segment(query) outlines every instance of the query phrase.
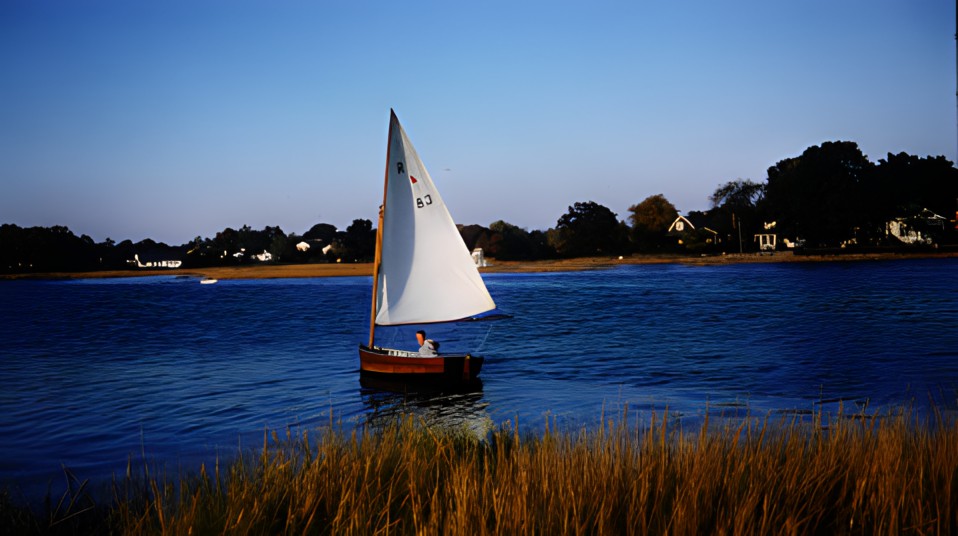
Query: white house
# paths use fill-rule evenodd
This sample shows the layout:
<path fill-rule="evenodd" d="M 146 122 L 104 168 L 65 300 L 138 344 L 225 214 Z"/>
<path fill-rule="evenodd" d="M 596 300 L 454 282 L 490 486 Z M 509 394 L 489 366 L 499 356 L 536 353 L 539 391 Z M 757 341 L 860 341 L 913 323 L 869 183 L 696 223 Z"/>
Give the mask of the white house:
<path fill-rule="evenodd" d="M 472 257 L 474 262 L 477 267 L 486 267 L 487 263 L 484 258 L 484 252 L 482 248 L 475 248 L 472 252 Z"/>
<path fill-rule="evenodd" d="M 677 217 L 670 226 L 667 232 L 668 234 L 677 233 L 683 233 L 689 231 L 695 230 L 695 227 L 688 219 L 681 215 L 678 215 Z"/>
<path fill-rule="evenodd" d="M 325 240 L 319 239 L 311 239 L 307 240 L 304 240 L 296 244 L 296 249 L 301 252 L 306 252 L 315 247 L 319 248 L 325 254 L 332 248 L 332 244 L 322 245 Z"/>
<path fill-rule="evenodd" d="M 773 251 L 777 250 L 777 234 L 771 233 L 764 233 L 760 234 L 755 234 L 754 239 L 759 245 L 760 252 Z M 763 228 L 767 231 L 771 231 L 775 229 L 777 225 L 776 220 L 771 222 L 763 222 Z"/>
<path fill-rule="evenodd" d="M 918 215 L 907 218 L 896 218 L 886 223 L 886 236 L 894 237 L 901 242 L 907 244 L 932 244 L 933 240 L 927 233 L 923 233 L 921 229 L 938 228 L 943 230 L 947 219 L 925 208 Z"/>
<path fill-rule="evenodd" d="M 777 234 L 765 233 L 767 234 L 755 234 L 754 237 L 755 241 L 759 243 L 759 250 L 763 252 L 768 251 L 775 251 L 777 244 Z"/>
<path fill-rule="evenodd" d="M 173 269 L 182 267 L 182 260 L 174 259 L 167 259 L 159 258 L 152 260 L 148 260 L 145 262 L 141 262 L 139 255 L 135 253 L 133 261 L 127 261 L 138 268 L 168 268 Z"/>

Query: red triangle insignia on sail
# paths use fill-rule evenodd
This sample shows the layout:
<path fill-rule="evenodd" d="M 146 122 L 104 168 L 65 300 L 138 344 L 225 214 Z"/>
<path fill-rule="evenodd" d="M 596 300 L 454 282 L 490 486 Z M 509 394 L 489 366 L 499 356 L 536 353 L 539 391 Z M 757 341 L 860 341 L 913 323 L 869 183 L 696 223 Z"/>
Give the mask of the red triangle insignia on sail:
<path fill-rule="evenodd" d="M 410 175 L 410 179 L 413 184 L 417 183 L 418 182 L 416 178 Z"/>

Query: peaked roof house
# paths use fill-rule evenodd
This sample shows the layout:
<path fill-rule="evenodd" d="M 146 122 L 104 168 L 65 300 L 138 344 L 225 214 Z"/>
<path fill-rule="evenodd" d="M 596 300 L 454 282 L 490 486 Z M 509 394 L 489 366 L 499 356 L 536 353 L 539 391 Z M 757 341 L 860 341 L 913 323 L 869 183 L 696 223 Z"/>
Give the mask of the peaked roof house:
<path fill-rule="evenodd" d="M 695 230 L 695 226 L 685 217 L 679 214 L 675 220 L 672 223 L 667 231 L 670 236 L 687 233 L 686 232 Z"/>
<path fill-rule="evenodd" d="M 717 232 L 703 225 L 697 228 L 695 224 L 688 218 L 679 214 L 666 231 L 666 235 L 677 238 L 678 245 L 686 245 L 687 243 L 710 244 L 708 245 L 717 244 L 719 241 Z"/>

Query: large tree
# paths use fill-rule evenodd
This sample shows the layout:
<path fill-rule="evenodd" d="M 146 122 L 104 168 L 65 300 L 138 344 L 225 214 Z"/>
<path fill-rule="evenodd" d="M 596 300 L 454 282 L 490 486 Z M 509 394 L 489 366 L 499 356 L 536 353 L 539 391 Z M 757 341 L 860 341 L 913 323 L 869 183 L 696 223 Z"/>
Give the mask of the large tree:
<path fill-rule="evenodd" d="M 606 207 L 592 201 L 586 202 L 577 202 L 558 220 L 556 228 L 558 235 L 557 251 L 562 255 L 571 257 L 618 253 L 623 249 L 625 241 L 622 228 L 615 213 Z"/>
<path fill-rule="evenodd" d="M 765 201 L 768 212 L 778 218 L 779 227 L 783 233 L 805 238 L 812 245 L 836 245 L 855 236 L 864 218 L 865 208 L 862 192 L 863 182 L 874 166 L 861 151 L 856 143 L 837 141 L 811 147 L 805 150 L 801 156 L 783 160 L 768 169 L 768 178 L 765 194 Z"/>
<path fill-rule="evenodd" d="M 102 258 L 98 257 L 98 249 L 91 237 L 84 235 L 78 237 L 65 226 L 21 228 L 13 224 L 3 224 L 0 229 L 0 270 L 13 273 L 23 272 L 95 270 L 102 267 Z"/>
<path fill-rule="evenodd" d="M 958 171 L 951 162 L 943 156 L 920 158 L 903 152 L 898 154 L 888 154 L 886 159 L 879 160 L 870 183 L 870 190 L 877 193 L 869 198 L 875 209 L 883 212 L 882 217 L 888 219 L 898 216 L 911 216 L 926 208 L 942 216 L 951 216 L 958 208 Z"/>
<path fill-rule="evenodd" d="M 362 262 L 371 261 L 375 255 L 376 233 L 371 221 L 367 219 L 355 219 L 347 228 L 340 238 L 343 249 L 342 250 L 340 256 L 345 262 Z"/>
<path fill-rule="evenodd" d="M 319 241 L 324 245 L 331 244 L 336 237 L 337 233 L 337 228 L 333 225 L 326 223 L 319 223 L 312 226 L 302 237 L 305 240 L 314 240 Z"/>
<path fill-rule="evenodd" d="M 709 198 L 712 207 L 715 208 L 719 207 L 731 210 L 754 210 L 763 198 L 765 189 L 764 184 L 754 182 L 750 180 L 736 179 L 738 180 L 728 182 L 718 187 Z"/>
<path fill-rule="evenodd" d="M 958 169 L 943 156 L 922 158 L 902 152 L 898 154 L 888 154 L 886 159 L 880 160 L 870 175 L 863 197 L 867 209 L 865 226 L 877 241 L 884 239 L 886 223 L 895 218 L 910 219 L 921 228 L 921 213 L 925 208 L 940 216 L 951 218 L 958 209 Z M 923 230 L 934 237 L 936 241 L 953 241 L 954 229 L 949 224 Z"/>
<path fill-rule="evenodd" d="M 739 250 L 751 249 L 753 235 L 761 229 L 762 217 L 759 208 L 765 194 L 765 185 L 748 180 L 737 179 L 719 186 L 709 198 L 711 205 L 708 215 L 708 220 L 712 227 L 727 244 L 736 243 Z"/>
<path fill-rule="evenodd" d="M 488 242 L 491 232 L 488 228 L 477 224 L 471 224 L 467 225 L 457 224 L 457 228 L 468 250 L 472 251 L 476 247 L 486 248 L 486 246 L 480 245 L 480 241 L 484 244 Z"/>
<path fill-rule="evenodd" d="M 530 260 L 551 257 L 554 253 L 546 243 L 544 235 L 540 232 L 529 233 L 524 229 L 504 221 L 500 220 L 489 225 L 489 234 L 479 247 L 483 247 L 491 257 L 501 260 Z"/>
<path fill-rule="evenodd" d="M 678 215 L 678 209 L 661 194 L 657 194 L 648 197 L 640 203 L 629 207 L 630 215 L 632 241 L 636 249 L 646 251 L 659 249 L 665 246 L 666 242 L 665 238 L 668 228 Z"/>

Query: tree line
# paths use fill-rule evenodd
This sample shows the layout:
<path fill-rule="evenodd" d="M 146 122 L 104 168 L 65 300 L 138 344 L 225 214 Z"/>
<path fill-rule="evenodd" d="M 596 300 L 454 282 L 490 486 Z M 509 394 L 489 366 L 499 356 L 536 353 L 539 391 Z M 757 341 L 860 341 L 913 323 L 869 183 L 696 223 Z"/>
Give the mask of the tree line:
<path fill-rule="evenodd" d="M 774 233 L 805 249 L 901 247 L 903 243 L 888 230 L 892 220 L 924 234 L 924 244 L 958 245 L 955 217 L 958 210 L 958 169 L 943 156 L 918 157 L 902 152 L 871 163 L 854 142 L 837 141 L 807 148 L 799 157 L 787 158 L 770 167 L 763 182 L 738 178 L 719 185 L 709 198 L 710 209 L 686 213 L 687 228 L 669 228 L 679 218 L 679 210 L 660 193 L 629 207 L 627 221 L 595 201 L 574 202 L 551 229 L 530 231 L 501 220 L 488 225 L 459 225 L 467 248 L 482 248 L 487 257 L 503 260 L 526 260 L 640 253 L 715 253 L 756 251 L 755 234 Z M 176 257 L 187 267 L 221 266 L 265 262 L 301 263 L 322 262 L 368 262 L 373 258 L 376 232 L 370 220 L 356 219 L 343 231 L 328 223 L 318 223 L 301 235 L 270 226 L 260 230 L 227 228 L 210 238 L 198 237 L 178 247 L 148 240 L 97 243 L 85 234 L 78 237 L 64 226 L 22 228 L 10 223 L 0 226 L 0 270 L 9 273 L 119 269 L 131 267 L 133 258 Z"/>
<path fill-rule="evenodd" d="M 173 246 L 147 239 L 134 243 L 128 239 L 117 244 L 110 238 L 98 244 L 88 235 L 77 236 L 64 226 L 22 228 L 13 224 L 0 224 L 0 272 L 9 273 L 95 271 L 137 268 L 161 260 L 180 260 L 184 268 L 219 266 L 232 266 L 265 262 L 303 263 L 320 262 L 363 262 L 371 258 L 375 245 L 375 231 L 370 220 L 358 219 L 341 232 L 331 224 L 319 223 L 302 235 L 294 233 L 286 234 L 279 226 L 267 226 L 259 231 L 244 225 L 238 229 L 227 228 L 210 238 L 197 237 L 183 245 Z"/>

